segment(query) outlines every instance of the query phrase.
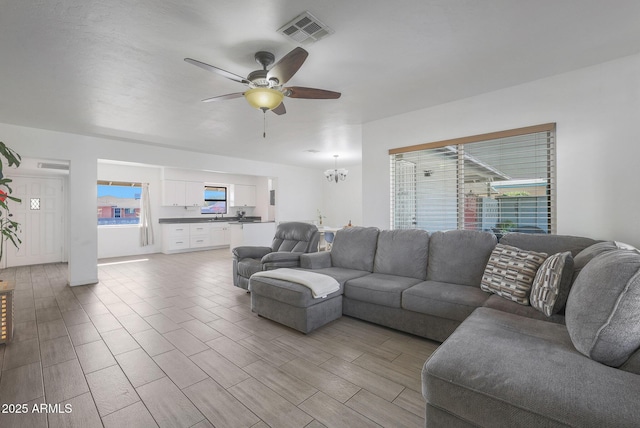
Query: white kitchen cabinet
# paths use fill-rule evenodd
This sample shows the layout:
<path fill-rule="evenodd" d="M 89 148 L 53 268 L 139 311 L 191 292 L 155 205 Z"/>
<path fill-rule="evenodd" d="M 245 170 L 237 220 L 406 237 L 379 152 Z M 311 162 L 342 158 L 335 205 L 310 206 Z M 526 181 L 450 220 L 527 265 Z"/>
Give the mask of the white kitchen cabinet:
<path fill-rule="evenodd" d="M 230 245 L 230 227 L 228 223 L 212 223 L 211 226 L 210 238 L 211 240 L 211 246 L 215 247 L 226 246 Z"/>
<path fill-rule="evenodd" d="M 204 182 L 189 182 L 185 182 L 185 206 L 204 206 Z"/>
<path fill-rule="evenodd" d="M 210 225 L 209 223 L 196 223 L 192 224 L 189 224 L 190 238 L 190 248 L 203 248 L 211 246 Z"/>
<path fill-rule="evenodd" d="M 170 253 L 185 250 L 190 248 L 190 230 L 188 224 L 162 224 L 162 249 L 163 253 Z"/>
<path fill-rule="evenodd" d="M 180 202 L 184 200 L 184 196 L 180 193 L 184 191 L 184 182 L 180 181 L 168 180 L 164 180 L 163 183 L 162 204 L 165 206 L 181 206 Z"/>
<path fill-rule="evenodd" d="M 232 206 L 239 207 L 256 207 L 256 185 L 245 185 L 235 184 L 233 187 L 233 197 Z"/>
<path fill-rule="evenodd" d="M 204 206 L 204 182 L 198 182 L 174 180 L 163 180 L 163 187 L 162 202 L 164 206 Z"/>
<path fill-rule="evenodd" d="M 162 252 L 167 254 L 225 247 L 230 244 L 230 237 L 229 224 L 226 222 L 197 222 L 193 223 L 176 223 L 178 224 L 166 223 L 162 223 Z"/>

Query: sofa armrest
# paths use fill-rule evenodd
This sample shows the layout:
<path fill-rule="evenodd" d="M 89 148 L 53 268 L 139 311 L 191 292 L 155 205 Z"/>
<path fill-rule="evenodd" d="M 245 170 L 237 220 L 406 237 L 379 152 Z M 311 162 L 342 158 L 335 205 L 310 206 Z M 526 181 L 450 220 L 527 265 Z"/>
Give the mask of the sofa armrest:
<path fill-rule="evenodd" d="M 246 258 L 262 259 L 262 258 L 273 250 L 269 247 L 253 246 L 241 246 L 233 248 L 233 255 L 239 260 Z"/>
<path fill-rule="evenodd" d="M 294 262 L 299 263 L 300 257 L 303 252 L 272 252 L 262 257 L 261 262 L 264 264 L 269 263 L 290 262 Z"/>
<path fill-rule="evenodd" d="M 300 258 L 301 252 L 273 252 L 263 257 L 261 261 L 263 270 L 271 270 L 281 268 L 296 268 L 300 266 Z"/>
<path fill-rule="evenodd" d="M 324 252 L 308 253 L 302 254 L 300 257 L 300 267 L 307 269 L 315 269 L 326 268 L 331 267 L 331 256 L 330 252 L 322 251 Z"/>

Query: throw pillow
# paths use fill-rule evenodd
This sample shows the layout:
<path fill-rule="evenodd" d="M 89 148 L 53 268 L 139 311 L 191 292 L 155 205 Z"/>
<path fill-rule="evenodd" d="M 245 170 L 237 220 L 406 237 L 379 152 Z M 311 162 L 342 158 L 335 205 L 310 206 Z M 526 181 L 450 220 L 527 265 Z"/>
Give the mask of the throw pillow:
<path fill-rule="evenodd" d="M 523 250 L 518 248 L 502 244 L 498 244 L 492 252 L 484 272 L 481 283 L 481 289 L 487 292 L 494 293 L 500 296 L 523 305 L 529 305 L 529 293 L 538 269 L 547 257 L 547 253 L 541 253 Z"/>
<path fill-rule="evenodd" d="M 572 287 L 566 306 L 566 324 L 572 343 L 578 351 L 596 361 L 614 367 L 620 367 L 640 346 L 640 254 L 634 251 L 622 250 L 612 250 L 599 255 L 586 265 Z"/>
<path fill-rule="evenodd" d="M 573 273 L 573 259 L 570 252 L 567 252 L 554 254 L 546 259 L 539 268 L 533 282 L 530 297 L 530 305 L 549 317 L 558 312 L 564 305 L 568 296 Z"/>

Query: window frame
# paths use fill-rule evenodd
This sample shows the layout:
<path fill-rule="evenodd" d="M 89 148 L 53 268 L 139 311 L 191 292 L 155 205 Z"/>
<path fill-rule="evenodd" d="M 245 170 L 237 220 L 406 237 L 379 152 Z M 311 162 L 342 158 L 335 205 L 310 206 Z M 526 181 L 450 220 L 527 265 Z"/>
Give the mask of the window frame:
<path fill-rule="evenodd" d="M 114 207 L 114 217 L 107 217 L 115 219 L 130 218 L 126 215 L 131 213 L 132 209 L 134 214 L 136 209 L 138 210 L 138 214 L 136 217 L 139 221 L 135 223 L 105 224 L 99 224 L 99 219 L 105 217 L 100 217 L 101 209 L 98 204 L 97 211 L 98 214 L 97 225 L 100 228 L 127 227 L 141 227 L 139 212 L 140 213 L 142 209 L 142 183 L 138 182 L 110 181 L 108 180 L 97 180 L 96 189 L 100 186 L 113 186 L 139 188 L 140 190 L 140 199 L 133 199 L 139 201 L 139 204 L 136 208 L 124 207 Z M 118 216 L 116 218 L 116 211 L 118 212 Z"/>
<path fill-rule="evenodd" d="M 203 189 L 204 205 L 201 209 L 201 215 L 221 215 L 228 214 L 229 210 L 229 187 L 225 185 L 205 184 Z M 225 213 L 204 212 L 202 211 L 208 207 L 207 202 L 225 202 Z M 206 198 L 206 191 L 209 189 L 217 189 L 215 190 L 224 189 L 224 198 Z"/>
<path fill-rule="evenodd" d="M 460 171 L 465 171 L 465 146 L 469 147 L 476 143 L 486 142 L 490 143 L 504 139 L 508 143 L 510 137 L 541 136 L 546 135 L 546 179 L 547 186 L 545 195 L 547 203 L 547 234 L 557 234 L 556 193 L 556 123 L 550 123 L 544 124 L 446 140 L 391 149 L 389 150 L 390 166 L 390 226 L 393 230 L 397 225 L 396 214 L 407 214 L 397 209 L 397 203 L 408 203 L 399 199 L 403 194 L 398 192 L 406 191 L 407 184 L 397 179 L 399 161 L 402 154 L 417 154 L 421 152 L 431 156 L 427 151 L 454 147 L 457 154 L 457 163 L 455 175 L 455 200 L 456 229 L 465 229 L 466 204 L 465 199 L 465 173 Z M 411 226 L 406 227 L 407 219 L 403 219 L 405 223 L 398 228 L 413 228 L 418 226 L 418 220 L 415 215 Z M 541 155 L 536 161 L 544 160 L 544 155 Z M 414 213 L 417 215 L 421 213 L 417 208 Z M 434 150 L 432 154 L 436 155 L 439 151 Z M 404 184 L 404 189 L 400 188 Z"/>

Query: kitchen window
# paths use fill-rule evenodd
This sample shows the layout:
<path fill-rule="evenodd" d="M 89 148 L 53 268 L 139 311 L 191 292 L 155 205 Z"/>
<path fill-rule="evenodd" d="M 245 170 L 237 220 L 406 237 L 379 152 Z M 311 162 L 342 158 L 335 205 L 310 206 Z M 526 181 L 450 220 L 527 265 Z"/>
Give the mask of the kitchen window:
<path fill-rule="evenodd" d="M 391 192 L 391 227 L 395 229 L 419 228 L 432 232 L 456 229 L 490 231 L 500 234 L 512 231 L 531 233 L 556 233 L 555 197 L 556 191 L 555 124 L 541 125 L 390 150 Z"/>
<path fill-rule="evenodd" d="M 97 203 L 98 225 L 138 225 L 140 221 L 141 194 L 142 190 L 141 183 L 104 181 L 97 181 Z"/>
<path fill-rule="evenodd" d="M 204 186 L 204 200 L 205 206 L 201 208 L 201 214 L 226 214 L 228 205 L 227 196 L 228 194 L 227 187 L 219 186 Z"/>

